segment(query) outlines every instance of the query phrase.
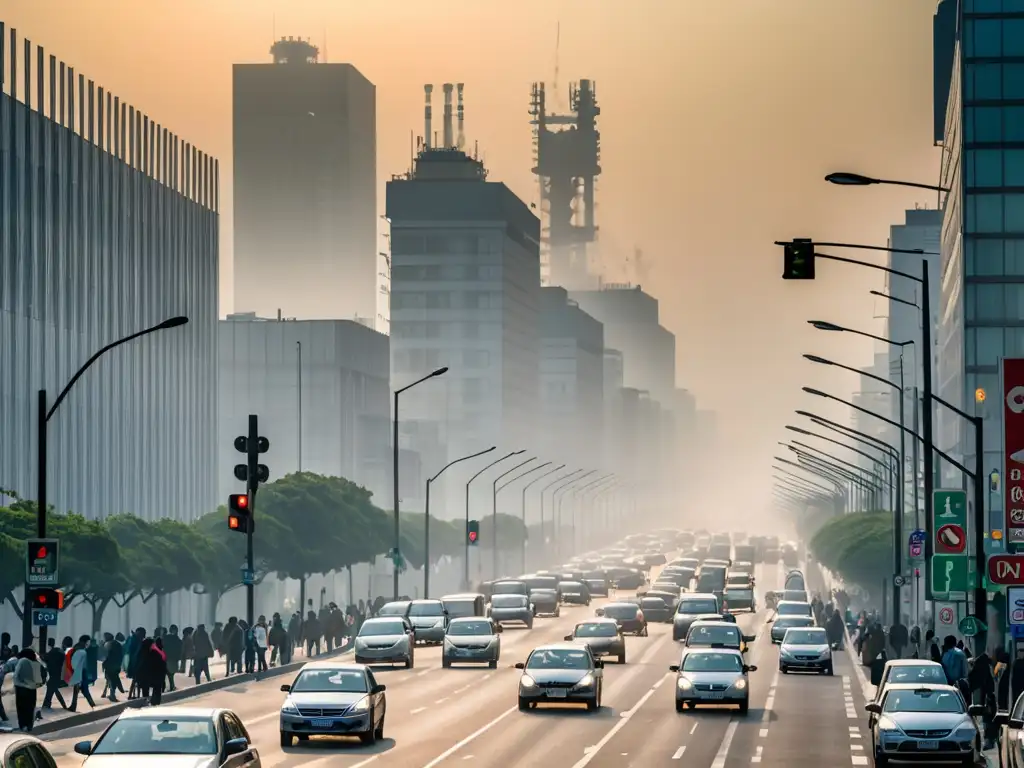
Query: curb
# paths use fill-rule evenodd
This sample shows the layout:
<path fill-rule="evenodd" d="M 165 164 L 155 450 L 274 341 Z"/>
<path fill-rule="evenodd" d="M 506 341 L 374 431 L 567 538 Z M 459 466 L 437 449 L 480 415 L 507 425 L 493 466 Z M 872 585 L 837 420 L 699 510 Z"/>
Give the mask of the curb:
<path fill-rule="evenodd" d="M 253 682 L 297 672 L 308 662 L 342 657 L 352 652 L 349 647 L 344 650 L 327 652 L 316 657 L 271 668 L 262 673 L 246 674 L 239 674 L 164 693 L 161 704 L 171 704 L 237 685 Z M 129 708 L 138 709 L 148 705 L 148 699 L 141 698 L 98 707 L 89 711 L 50 721 L 37 721 L 33 726 L 31 734 L 35 736 L 46 735 L 86 725 L 117 716 Z"/>

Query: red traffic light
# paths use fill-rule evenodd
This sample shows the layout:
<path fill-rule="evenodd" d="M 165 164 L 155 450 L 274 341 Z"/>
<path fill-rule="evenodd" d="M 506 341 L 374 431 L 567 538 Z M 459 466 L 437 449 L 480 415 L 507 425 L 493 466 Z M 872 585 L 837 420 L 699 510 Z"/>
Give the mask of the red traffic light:
<path fill-rule="evenodd" d="M 229 504 L 230 508 L 241 511 L 248 509 L 249 500 L 247 494 L 232 494 L 229 498 Z"/>
<path fill-rule="evenodd" d="M 45 559 L 48 555 L 48 550 L 46 546 L 42 545 L 37 549 L 36 556 L 37 559 Z"/>
<path fill-rule="evenodd" d="M 476 531 L 470 531 L 469 534 L 469 541 L 472 542 L 476 542 L 476 541 L 478 537 L 478 532 Z"/>
<path fill-rule="evenodd" d="M 241 529 L 243 526 L 241 518 L 235 515 L 230 515 L 228 519 L 229 528 L 235 530 Z"/>
<path fill-rule="evenodd" d="M 64 595 L 63 591 L 54 589 L 37 589 L 32 591 L 32 602 L 33 608 L 39 609 L 62 610 L 64 607 Z"/>

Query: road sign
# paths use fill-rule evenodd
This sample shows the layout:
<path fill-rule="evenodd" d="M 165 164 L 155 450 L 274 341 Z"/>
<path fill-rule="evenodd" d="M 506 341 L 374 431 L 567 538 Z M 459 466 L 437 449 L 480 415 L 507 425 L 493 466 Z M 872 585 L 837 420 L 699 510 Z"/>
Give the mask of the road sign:
<path fill-rule="evenodd" d="M 966 637 L 975 637 L 979 632 L 987 630 L 987 626 L 973 616 L 967 616 L 960 620 L 958 627 L 959 631 Z"/>
<path fill-rule="evenodd" d="M 919 529 L 912 532 L 909 537 L 909 556 L 912 558 L 922 558 L 924 554 L 924 546 L 927 535 L 925 531 Z"/>
<path fill-rule="evenodd" d="M 933 503 L 932 510 L 935 532 L 945 525 L 957 525 L 961 528 L 966 528 L 967 518 L 967 493 L 963 490 L 935 490 L 933 494 Z"/>
<path fill-rule="evenodd" d="M 936 542 L 935 553 L 940 554 L 961 554 L 965 551 L 967 542 L 966 532 L 960 525 L 954 524 L 947 524 L 941 526 L 936 533 Z"/>
<path fill-rule="evenodd" d="M 954 627 L 956 623 L 956 612 L 954 606 L 947 605 L 940 608 L 937 613 L 939 626 L 949 629 Z"/>
<path fill-rule="evenodd" d="M 905 578 L 901 575 L 895 575 L 893 578 L 893 582 L 896 587 L 902 587 L 906 582 Z"/>
<path fill-rule="evenodd" d="M 1003 484 L 1006 536 L 1007 542 L 1011 544 L 1024 543 L 1024 359 L 1002 358 L 1000 362 L 1003 400 L 1003 420 L 1004 480 Z"/>
<path fill-rule="evenodd" d="M 1002 585 L 1024 585 L 1024 555 L 999 554 L 988 557 L 988 578 L 990 583 Z"/>
<path fill-rule="evenodd" d="M 244 567 L 241 571 L 241 576 L 242 584 L 247 586 L 255 583 L 254 576 L 254 572 Z"/>
<path fill-rule="evenodd" d="M 931 563 L 931 591 L 935 596 L 945 596 L 966 593 L 968 589 L 969 577 L 968 559 L 962 555 L 933 555 Z"/>
<path fill-rule="evenodd" d="M 1012 626 L 1024 626 L 1024 587 L 1012 587 L 1007 590 L 1007 616 L 1008 624 Z"/>
<path fill-rule="evenodd" d="M 33 625 L 38 627 L 43 626 L 51 627 L 57 625 L 58 613 L 57 609 L 33 609 L 32 614 L 32 619 Z"/>
<path fill-rule="evenodd" d="M 47 586 L 52 587 L 59 586 L 59 543 L 57 539 L 31 539 L 26 542 L 26 582 L 32 586 Z"/>

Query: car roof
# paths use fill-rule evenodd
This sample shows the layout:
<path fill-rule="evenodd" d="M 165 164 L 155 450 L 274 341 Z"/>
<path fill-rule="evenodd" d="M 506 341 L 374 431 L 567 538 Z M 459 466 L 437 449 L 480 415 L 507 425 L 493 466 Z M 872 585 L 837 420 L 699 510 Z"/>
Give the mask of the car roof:
<path fill-rule="evenodd" d="M 959 689 L 951 685 L 935 683 L 894 683 L 886 685 L 886 691 L 898 691 L 902 690 L 906 691 L 925 690 L 940 692 L 952 692 L 959 693 Z"/>
<path fill-rule="evenodd" d="M 373 623 L 404 621 L 405 617 L 398 615 L 388 615 L 386 616 L 380 616 L 368 618 L 363 622 L 363 626 Z"/>
<path fill-rule="evenodd" d="M 442 603 L 440 599 L 422 598 L 424 599 L 417 599 L 410 601 L 413 605 L 432 604 Z"/>
<path fill-rule="evenodd" d="M 607 603 L 604 607 L 606 609 L 612 607 L 621 607 L 628 606 L 633 608 L 637 608 L 637 603 L 619 600 L 620 601 L 616 601 Z"/>
<path fill-rule="evenodd" d="M 694 654 L 725 654 L 734 655 L 743 658 L 742 651 L 738 649 L 725 647 L 706 647 L 698 646 L 694 647 L 688 646 L 684 646 L 682 653 L 683 656 Z"/>
<path fill-rule="evenodd" d="M 804 601 L 780 600 L 777 604 L 777 606 L 788 605 L 803 605 L 810 606 L 810 602 Z"/>
<path fill-rule="evenodd" d="M 488 622 L 492 621 L 489 617 L 477 616 L 466 616 L 450 619 L 449 625 L 453 624 L 483 621 Z"/>
<path fill-rule="evenodd" d="M 442 602 L 446 600 L 453 600 L 460 599 L 467 600 L 479 598 L 485 596 L 481 593 L 458 593 L 454 594 L 444 595 L 440 598 Z"/>
<path fill-rule="evenodd" d="M 899 666 L 933 666 L 941 668 L 941 663 L 926 659 L 895 659 L 886 661 L 886 666 L 896 667 Z"/>
<path fill-rule="evenodd" d="M 530 652 L 554 650 L 567 650 L 578 651 L 582 647 L 587 647 L 574 642 L 561 641 L 561 642 L 548 643 L 537 646 Z"/>
<path fill-rule="evenodd" d="M 818 626 L 814 625 L 815 626 L 797 627 L 791 627 L 787 628 L 787 633 L 792 630 L 818 630 L 823 633 L 828 633 L 825 627 Z M 804 618 L 810 618 L 809 616 Z"/>
<path fill-rule="evenodd" d="M 343 671 L 366 672 L 368 668 L 367 665 L 346 662 L 327 660 L 317 660 L 308 662 L 299 670 L 300 672 L 309 669 L 327 669 L 337 671 Z"/>
<path fill-rule="evenodd" d="M 577 627 L 584 624 L 605 624 L 615 626 L 617 627 L 617 622 L 613 619 L 601 617 L 594 617 L 587 619 L 582 619 L 576 622 Z"/>
<path fill-rule="evenodd" d="M 118 719 L 154 719 L 180 717 L 184 718 L 213 719 L 226 709 L 220 708 L 177 706 L 156 706 L 158 707 L 126 708 L 118 715 Z"/>
<path fill-rule="evenodd" d="M 681 600 L 694 599 L 708 599 L 708 598 L 717 600 L 717 596 L 712 593 L 688 592 L 681 595 Z"/>
<path fill-rule="evenodd" d="M 739 631 L 738 625 L 718 619 L 697 619 L 691 623 L 691 629 L 696 626 L 713 626 L 730 628 Z"/>

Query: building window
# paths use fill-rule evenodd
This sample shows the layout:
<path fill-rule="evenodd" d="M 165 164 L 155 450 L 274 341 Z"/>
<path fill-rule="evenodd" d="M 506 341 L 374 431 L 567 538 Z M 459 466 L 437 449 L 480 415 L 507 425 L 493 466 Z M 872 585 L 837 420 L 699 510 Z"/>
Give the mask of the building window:
<path fill-rule="evenodd" d="M 451 304 L 451 294 L 446 291 L 439 291 L 426 294 L 426 308 L 431 309 L 449 309 Z"/>
<path fill-rule="evenodd" d="M 463 350 L 462 354 L 463 364 L 468 368 L 487 368 L 490 364 L 490 352 L 486 350 Z"/>
<path fill-rule="evenodd" d="M 392 255 L 420 255 L 425 253 L 425 239 L 422 234 L 397 231 L 393 229 L 390 241 Z"/>

